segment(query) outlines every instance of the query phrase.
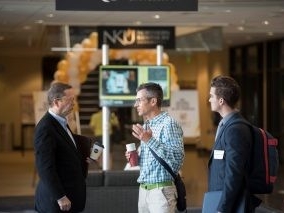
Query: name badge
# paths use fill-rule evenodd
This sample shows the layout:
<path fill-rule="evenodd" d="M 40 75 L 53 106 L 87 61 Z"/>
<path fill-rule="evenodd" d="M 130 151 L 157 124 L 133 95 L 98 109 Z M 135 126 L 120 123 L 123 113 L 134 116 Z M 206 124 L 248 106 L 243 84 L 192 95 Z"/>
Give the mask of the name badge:
<path fill-rule="evenodd" d="M 224 150 L 214 150 L 214 159 L 223 159 L 224 157 Z"/>

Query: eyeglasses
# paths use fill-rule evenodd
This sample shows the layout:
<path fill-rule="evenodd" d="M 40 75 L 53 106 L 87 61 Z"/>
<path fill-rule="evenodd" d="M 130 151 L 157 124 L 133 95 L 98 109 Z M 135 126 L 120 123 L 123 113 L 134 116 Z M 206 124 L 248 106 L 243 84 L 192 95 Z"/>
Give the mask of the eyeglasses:
<path fill-rule="evenodd" d="M 55 100 L 68 101 L 74 101 L 75 99 L 75 97 L 73 96 L 68 96 L 70 97 L 64 96 L 60 98 L 56 98 Z"/>
<path fill-rule="evenodd" d="M 152 99 L 153 98 L 155 97 L 143 97 L 135 99 L 134 105 L 139 105 L 141 102 Z"/>

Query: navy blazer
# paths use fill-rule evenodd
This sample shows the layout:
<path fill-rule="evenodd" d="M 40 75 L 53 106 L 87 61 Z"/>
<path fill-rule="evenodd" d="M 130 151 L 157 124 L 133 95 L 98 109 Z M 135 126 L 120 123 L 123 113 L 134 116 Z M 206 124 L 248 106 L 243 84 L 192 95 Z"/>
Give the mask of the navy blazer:
<path fill-rule="evenodd" d="M 246 174 L 248 170 L 248 162 L 250 155 L 252 140 L 252 134 L 249 126 L 243 123 L 232 123 L 238 119 L 243 119 L 241 115 L 237 112 L 226 122 L 220 131 L 213 147 L 209 160 L 208 166 L 209 170 L 208 179 L 208 191 L 222 191 L 222 196 L 218 206 L 218 211 L 222 212 L 231 213 L 235 210 L 244 196 L 246 197 L 247 207 L 249 204 L 249 194 L 247 194 L 246 186 Z M 246 208 L 243 212 L 249 212 Z"/>
<path fill-rule="evenodd" d="M 72 140 L 66 131 L 54 117 L 47 112 L 39 122 L 35 129 L 34 145 L 35 151 L 35 158 L 37 171 L 40 178 L 37 187 L 35 195 L 35 209 L 39 212 L 61 212 L 58 205 L 57 200 L 61 198 L 65 195 L 71 200 L 71 210 L 68 212 L 79 212 L 83 210 L 85 206 L 86 196 L 86 185 L 85 181 L 86 173 L 85 156 L 82 155 L 80 145 L 76 148 Z"/>

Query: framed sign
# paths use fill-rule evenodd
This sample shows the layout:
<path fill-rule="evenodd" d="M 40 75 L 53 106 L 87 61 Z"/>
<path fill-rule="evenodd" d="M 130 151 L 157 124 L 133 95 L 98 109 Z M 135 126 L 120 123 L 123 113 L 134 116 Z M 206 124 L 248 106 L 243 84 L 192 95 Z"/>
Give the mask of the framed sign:
<path fill-rule="evenodd" d="M 166 111 L 177 120 L 182 127 L 182 128 L 184 132 L 184 137 L 189 138 L 195 138 L 200 137 L 201 134 L 200 129 L 200 123 L 198 95 L 198 91 L 196 90 L 179 90 L 177 91 L 172 91 L 171 99 L 171 103 L 170 107 L 163 109 Z"/>
<path fill-rule="evenodd" d="M 108 44 L 109 47 L 113 49 L 141 49 L 145 48 L 147 49 L 154 48 L 158 45 L 162 45 L 166 49 L 175 49 L 175 28 L 170 26 L 171 27 L 152 27 L 148 26 L 144 27 L 138 27 L 116 26 L 108 26 L 106 27 L 102 26 L 97 27 L 98 33 L 98 39 L 99 39 L 98 43 L 100 48 L 104 44 Z"/>
<path fill-rule="evenodd" d="M 34 109 L 33 98 L 32 94 L 21 94 L 20 99 L 21 118 L 21 123 L 24 124 L 34 124 L 35 122 Z"/>

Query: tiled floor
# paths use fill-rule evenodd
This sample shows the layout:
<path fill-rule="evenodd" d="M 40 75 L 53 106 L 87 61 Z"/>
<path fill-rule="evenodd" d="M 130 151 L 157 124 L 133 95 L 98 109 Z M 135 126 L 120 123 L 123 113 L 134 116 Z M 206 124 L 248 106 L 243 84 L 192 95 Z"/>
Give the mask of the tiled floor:
<path fill-rule="evenodd" d="M 16 151 L 10 152 L 0 152 L 0 198 L 6 196 L 34 195 L 34 184 L 37 180 L 34 168 L 34 155 L 32 150 L 26 151 L 24 156 L 22 156 L 21 152 Z M 202 205 L 203 194 L 206 190 L 207 186 L 207 170 L 208 152 L 197 150 L 193 147 L 186 147 L 186 156 L 182 172 L 187 190 L 187 199 L 189 207 L 201 207 Z M 280 168 L 278 180 L 273 194 L 264 196 L 262 196 L 265 205 L 279 210 L 283 210 L 284 186 L 284 171 Z M 125 165 L 124 153 L 125 147 L 124 145 L 115 145 L 113 148 L 112 160 L 113 158 L 112 167 L 114 169 L 123 169 Z M 90 169 L 96 169 L 94 165 Z"/>

